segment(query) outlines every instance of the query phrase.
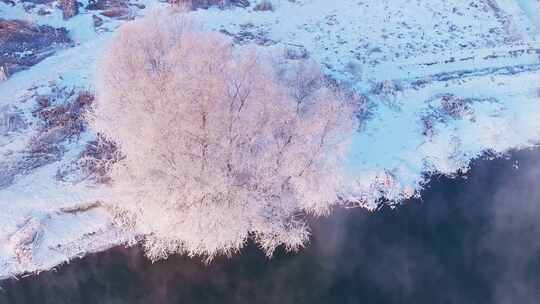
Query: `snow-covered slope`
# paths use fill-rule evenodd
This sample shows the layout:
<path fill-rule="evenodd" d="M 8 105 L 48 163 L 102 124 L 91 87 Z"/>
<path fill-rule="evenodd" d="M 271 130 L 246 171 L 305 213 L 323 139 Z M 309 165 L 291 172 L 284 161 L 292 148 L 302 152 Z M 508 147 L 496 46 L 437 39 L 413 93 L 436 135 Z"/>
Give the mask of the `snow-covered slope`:
<path fill-rule="evenodd" d="M 251 8 L 199 10 L 191 14 L 207 29 L 221 31 L 232 36 L 238 44 L 257 43 L 269 50 L 307 55 L 323 64 L 328 75 L 354 88 L 366 96 L 370 106 L 361 130 L 355 136 L 349 159 L 349 184 L 343 186 L 349 204 L 374 209 L 382 196 L 397 202 L 418 192 L 429 174 L 453 174 L 466 170 L 470 160 L 486 152 L 501 153 L 510 149 L 532 147 L 540 140 L 540 24 L 540 2 L 531 0 L 296 0 L 273 0 L 274 11 L 255 11 Z M 96 201 L 104 200 L 99 187 L 88 180 L 68 181 L 58 178 L 58 172 L 72 162 L 93 136 L 85 132 L 79 136 L 60 142 L 63 149 L 57 158 L 18 174 L 0 190 L 0 277 L 47 269 L 82 254 L 130 241 L 133 237 L 124 235 L 113 227 L 107 212 Z M 61 50 L 27 70 L 16 73 L 0 84 L 0 112 L 20 113 L 25 125 L 0 135 L 0 163 L 21 161 L 42 125 L 35 113 L 40 96 L 50 95 L 54 88 L 92 89 L 94 65 L 115 28 L 123 21 L 106 19 L 104 25 L 95 30 L 92 13 L 84 10 L 68 21 L 63 21 L 59 10 L 44 16 L 25 12 L 21 3 L 13 7 L 0 2 L 0 18 L 33 19 L 38 23 L 67 28 L 75 44 L 72 48 Z M 146 9 L 137 10 L 133 15 L 142 14 L 161 3 L 145 1 Z"/>

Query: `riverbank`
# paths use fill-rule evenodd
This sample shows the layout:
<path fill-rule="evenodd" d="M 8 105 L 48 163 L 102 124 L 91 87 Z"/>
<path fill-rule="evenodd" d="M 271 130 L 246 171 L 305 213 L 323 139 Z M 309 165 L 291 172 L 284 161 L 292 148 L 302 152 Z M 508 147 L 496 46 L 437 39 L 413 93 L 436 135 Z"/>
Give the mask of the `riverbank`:
<path fill-rule="evenodd" d="M 119 247 L 76 260 L 55 270 L 16 280 L 1 281 L 0 303 L 210 303 L 455 303 L 532 303 L 540 294 L 540 199 L 540 149 L 512 152 L 508 156 L 491 160 L 485 157 L 474 162 L 466 175 L 457 178 L 433 177 L 422 194 L 422 199 L 409 200 L 394 209 L 383 207 L 374 212 L 359 208 L 346 210 L 338 208 L 330 217 L 312 220 L 313 236 L 309 246 L 297 254 L 278 253 L 270 261 L 252 243 L 240 254 L 229 259 L 220 258 L 208 266 L 196 259 L 179 256 L 154 264 L 145 259 L 140 249 Z"/>

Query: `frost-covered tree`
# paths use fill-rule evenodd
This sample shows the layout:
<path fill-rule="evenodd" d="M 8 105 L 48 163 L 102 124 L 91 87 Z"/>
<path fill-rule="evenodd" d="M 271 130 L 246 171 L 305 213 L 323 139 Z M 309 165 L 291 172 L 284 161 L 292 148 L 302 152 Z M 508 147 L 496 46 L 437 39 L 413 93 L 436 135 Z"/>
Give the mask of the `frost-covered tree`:
<path fill-rule="evenodd" d="M 89 120 L 94 130 L 117 144 L 124 157 L 112 167 L 110 193 L 106 203 L 124 227 L 143 235 L 145 250 L 152 260 L 164 258 L 173 253 L 204 256 L 209 260 L 219 254 L 229 255 L 239 250 L 250 237 L 269 255 L 281 244 L 288 250 L 298 250 L 308 240 L 309 232 L 304 219 L 307 214 L 324 215 L 337 200 L 342 177 L 341 159 L 346 151 L 355 120 L 350 106 L 340 91 L 326 84 L 319 70 L 312 67 L 294 70 L 279 77 L 267 60 L 253 51 L 235 50 L 228 38 L 221 34 L 198 30 L 184 15 L 161 12 L 141 20 L 130 22 L 122 26 L 98 68 L 97 98 Z"/>

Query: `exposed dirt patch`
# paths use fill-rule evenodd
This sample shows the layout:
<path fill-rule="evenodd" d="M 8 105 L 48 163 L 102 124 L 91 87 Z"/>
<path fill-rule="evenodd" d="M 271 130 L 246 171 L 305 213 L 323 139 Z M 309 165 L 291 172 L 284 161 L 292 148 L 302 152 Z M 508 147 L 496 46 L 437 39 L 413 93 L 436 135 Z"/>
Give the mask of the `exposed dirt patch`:
<path fill-rule="evenodd" d="M 54 53 L 57 49 L 72 46 L 72 42 L 68 35 L 66 28 L 54 28 L 50 26 L 42 25 L 37 25 L 26 21 L 16 20 L 8 20 L 0 19 L 0 69 L 4 75 L 4 78 L 16 72 L 34 65 Z"/>

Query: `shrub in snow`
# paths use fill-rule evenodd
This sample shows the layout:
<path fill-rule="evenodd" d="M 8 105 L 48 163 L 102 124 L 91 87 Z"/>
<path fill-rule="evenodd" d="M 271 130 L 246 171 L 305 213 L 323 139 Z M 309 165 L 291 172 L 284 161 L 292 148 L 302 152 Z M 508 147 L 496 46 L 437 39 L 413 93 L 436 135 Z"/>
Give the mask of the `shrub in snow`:
<path fill-rule="evenodd" d="M 441 96 L 441 105 L 443 113 L 447 114 L 454 119 L 459 119 L 465 116 L 469 116 L 473 114 L 473 111 L 470 105 L 471 101 L 466 99 L 455 96 L 451 94 Z"/>
<path fill-rule="evenodd" d="M 81 133 L 85 131 L 86 125 L 82 114 L 93 101 L 94 96 L 86 91 L 77 92 L 73 89 L 53 87 L 52 92 L 46 95 L 40 95 L 36 97 L 37 106 L 33 113 L 35 117 L 40 119 L 33 126 L 32 133 L 24 149 L 15 154 L 2 153 L 0 148 L 0 189 L 7 187 L 14 182 L 16 177 L 27 175 L 35 169 L 60 160 L 66 151 L 65 144 L 79 137 Z M 6 116 L 7 120 L 3 119 L 0 108 L 0 141 L 4 122 L 8 122 L 7 131 L 17 131 L 28 127 L 21 112 Z"/>
<path fill-rule="evenodd" d="M 78 14 L 79 12 L 79 3 L 75 0 L 59 0 L 59 6 L 63 12 L 63 16 L 64 20 L 66 20 Z"/>
<path fill-rule="evenodd" d="M 86 8 L 88 10 L 107 10 L 109 9 L 122 7 L 127 8 L 128 6 L 128 1 L 126 0 L 89 0 L 87 5 Z"/>
<path fill-rule="evenodd" d="M 254 7 L 254 10 L 257 11 L 273 11 L 273 6 L 271 2 L 267 0 L 263 0 Z"/>
<path fill-rule="evenodd" d="M 190 9 L 208 8 L 212 6 L 216 6 L 223 9 L 224 8 L 232 6 L 247 7 L 250 5 L 249 0 L 168 0 L 169 4 L 179 5 L 183 7 L 186 7 Z"/>
<path fill-rule="evenodd" d="M 43 123 L 44 131 L 56 131 L 64 137 L 71 138 L 79 135 L 85 130 L 85 122 L 83 116 L 83 114 L 92 103 L 94 99 L 93 94 L 86 91 L 78 92 L 76 95 L 74 91 L 65 92 L 63 89 L 60 89 L 57 96 L 39 96 L 37 100 L 39 108 L 34 111 L 34 115 L 41 119 Z M 52 104 L 52 102 L 56 97 L 56 103 L 63 101 L 61 104 Z M 62 94 L 67 94 L 67 96 L 62 96 Z"/>
<path fill-rule="evenodd" d="M 390 80 L 385 80 L 381 82 L 376 84 L 372 91 L 373 91 L 373 94 L 381 95 L 394 96 L 398 93 L 397 92 L 402 90 L 402 88 L 397 83 Z"/>
<path fill-rule="evenodd" d="M 89 120 L 94 130 L 117 144 L 124 157 L 112 166 L 109 201 L 105 202 L 123 226 L 143 235 L 145 249 L 150 259 L 164 258 L 173 253 L 204 256 L 209 260 L 218 254 L 228 255 L 238 251 L 250 237 L 270 256 L 279 244 L 290 250 L 298 250 L 308 239 L 309 232 L 304 219 L 306 214 L 323 215 L 336 202 L 341 180 L 341 160 L 348 147 L 348 140 L 355 124 L 353 113 L 343 94 L 326 84 L 320 72 L 312 66 L 303 69 L 303 76 L 294 72 L 283 82 L 278 79 L 269 62 L 252 51 L 233 50 L 230 40 L 221 34 L 198 31 L 182 14 L 174 15 L 162 12 L 122 26 L 100 65 L 95 106 Z M 310 84 L 294 83 L 305 78 Z"/>
<path fill-rule="evenodd" d="M 18 110 L 12 106 L 4 105 L 6 106 L 0 107 L 0 137 L 6 135 L 11 132 L 15 132 L 22 129 L 26 128 L 27 124 L 24 119 L 22 111 Z"/>
<path fill-rule="evenodd" d="M 110 182 L 110 175 L 111 167 L 122 158 L 122 156 L 115 143 L 108 140 L 99 134 L 96 139 L 88 142 L 85 147 L 76 160 L 67 165 L 62 167 L 57 171 L 56 176 L 57 180 L 66 181 L 79 182 L 86 179 L 98 184 L 106 184 Z"/>

